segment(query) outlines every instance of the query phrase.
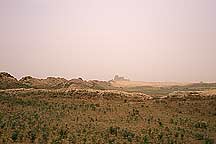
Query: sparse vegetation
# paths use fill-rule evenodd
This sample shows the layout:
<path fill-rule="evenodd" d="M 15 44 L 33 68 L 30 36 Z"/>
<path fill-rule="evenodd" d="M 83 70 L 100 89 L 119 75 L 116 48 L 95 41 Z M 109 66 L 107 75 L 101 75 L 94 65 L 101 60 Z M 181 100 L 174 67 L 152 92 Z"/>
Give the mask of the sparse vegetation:
<path fill-rule="evenodd" d="M 112 144 L 123 143 L 138 143 L 142 144 L 159 143 L 169 144 L 180 143 L 213 144 L 216 140 L 216 120 L 215 122 L 216 98 L 213 93 L 204 96 L 205 93 L 199 93 L 190 91 L 183 93 L 175 93 L 164 98 L 158 97 L 151 99 L 146 95 L 132 92 L 128 93 L 123 91 L 83 89 L 55 89 L 51 90 L 33 89 L 20 89 L 16 90 L 0 90 L 0 143 L 51 143 L 55 144 L 62 143 L 108 143 Z M 181 95 L 185 94 L 183 98 Z M 195 98 L 190 98 L 196 96 Z"/>

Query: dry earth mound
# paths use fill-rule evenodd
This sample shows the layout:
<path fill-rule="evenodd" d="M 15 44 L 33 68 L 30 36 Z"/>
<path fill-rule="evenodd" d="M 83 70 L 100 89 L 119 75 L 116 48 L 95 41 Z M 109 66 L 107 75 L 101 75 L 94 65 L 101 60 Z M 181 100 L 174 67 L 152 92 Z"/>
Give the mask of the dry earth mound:
<path fill-rule="evenodd" d="M 87 81 L 80 78 L 76 79 L 69 80 L 68 83 L 67 81 L 64 88 L 71 88 L 86 89 L 90 89 L 105 90 L 109 90 L 116 89 L 118 88 L 113 87 L 110 83 L 105 81 L 91 80 Z"/>
<path fill-rule="evenodd" d="M 178 99 L 191 100 L 210 99 L 216 99 L 216 92 L 215 90 L 212 90 L 208 91 L 176 91 L 169 94 L 170 95 L 163 98 Z"/>
<path fill-rule="evenodd" d="M 65 87 L 66 88 L 75 88 L 82 89 L 91 88 L 92 86 L 93 85 L 89 83 L 81 78 L 77 78 L 79 79 L 72 79 L 66 82 Z"/>
<path fill-rule="evenodd" d="M 24 77 L 21 79 L 20 80 L 21 83 L 27 85 L 32 88 L 43 89 L 61 88 L 65 86 L 64 85 L 67 81 L 66 79 L 62 78 L 49 77 L 45 79 L 40 79 L 34 78 L 30 76 L 25 76 L 27 77 Z"/>
<path fill-rule="evenodd" d="M 91 80 L 87 82 L 91 84 L 93 89 L 106 90 L 113 90 L 118 88 L 113 87 L 110 82 L 105 81 Z"/>
<path fill-rule="evenodd" d="M 19 82 L 16 78 L 9 74 L 5 72 L 1 72 L 0 75 L 0 89 L 6 89 L 21 88 L 27 88 L 28 86 Z"/>
<path fill-rule="evenodd" d="M 86 100 L 90 99 L 94 100 L 95 99 L 118 100 L 123 100 L 135 102 L 141 102 L 143 101 L 152 99 L 152 97 L 148 95 L 141 93 L 132 93 L 124 92 L 116 90 L 104 90 L 84 89 L 66 88 L 60 89 L 52 89 L 54 90 L 48 89 L 33 89 L 35 88 L 27 89 L 24 88 L 20 89 L 16 89 L 0 90 L 0 93 L 9 95 L 18 96 L 24 96 L 28 97 L 35 96 L 43 96 L 44 99 L 46 96 L 51 97 L 67 98 L 86 99 Z"/>
<path fill-rule="evenodd" d="M 82 78 L 67 80 L 63 78 L 49 77 L 48 77 L 45 79 L 40 79 L 29 76 L 26 76 L 20 79 L 19 81 L 8 73 L 3 72 L 1 73 L 0 74 L 0 89 L 4 89 L 21 88 L 27 88 L 46 89 L 53 89 L 68 88 L 87 89 L 96 89 L 103 90 L 114 89 L 118 89 L 114 87 L 113 87 L 110 82 L 94 80 L 91 80 L 87 81 L 82 79 Z"/>

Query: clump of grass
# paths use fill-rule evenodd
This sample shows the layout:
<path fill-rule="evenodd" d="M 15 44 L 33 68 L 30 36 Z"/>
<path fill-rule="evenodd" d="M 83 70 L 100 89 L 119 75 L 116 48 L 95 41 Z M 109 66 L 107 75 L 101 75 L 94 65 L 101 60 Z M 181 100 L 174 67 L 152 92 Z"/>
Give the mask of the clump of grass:
<path fill-rule="evenodd" d="M 16 129 L 15 132 L 14 130 L 11 136 L 11 138 L 15 143 L 17 141 L 19 133 Z"/>
<path fill-rule="evenodd" d="M 125 140 L 126 138 L 129 142 L 133 142 L 132 141 L 135 136 L 135 134 L 134 133 L 129 131 L 130 130 L 124 129 L 122 131 L 122 135 Z"/>
<path fill-rule="evenodd" d="M 37 136 L 37 132 L 36 129 L 32 129 L 34 130 L 30 130 L 28 133 L 28 136 L 31 142 L 34 143 L 35 140 Z"/>
<path fill-rule="evenodd" d="M 163 127 L 163 123 L 161 121 L 159 117 L 158 119 L 158 123 L 160 127 Z"/>
<path fill-rule="evenodd" d="M 143 138 L 143 144 L 149 144 L 149 141 L 147 136 L 146 134 Z"/>
<path fill-rule="evenodd" d="M 194 126 L 195 128 L 206 129 L 207 129 L 208 125 L 208 123 L 204 121 L 199 121 L 195 123 Z"/>
<path fill-rule="evenodd" d="M 205 140 L 205 144 L 214 144 L 214 139 L 206 138 Z"/>
<path fill-rule="evenodd" d="M 112 125 L 109 129 L 110 134 L 117 136 L 118 132 L 118 130 L 121 128 L 117 127 L 112 127 Z"/>
<path fill-rule="evenodd" d="M 200 133 L 195 133 L 194 135 L 197 140 L 204 140 L 204 134 Z"/>

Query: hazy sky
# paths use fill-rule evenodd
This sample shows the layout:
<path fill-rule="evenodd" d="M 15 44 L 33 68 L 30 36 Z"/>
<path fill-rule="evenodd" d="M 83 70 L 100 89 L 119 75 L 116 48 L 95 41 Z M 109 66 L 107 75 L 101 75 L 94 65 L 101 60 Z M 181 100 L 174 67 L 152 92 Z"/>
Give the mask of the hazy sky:
<path fill-rule="evenodd" d="M 96 79 L 107 80 L 112 79 L 115 74 L 125 76 L 133 80 L 150 81 L 216 81 L 216 0 L 0 0 L 0 71 L 6 71 L 19 78 L 25 75 L 30 75 L 43 78 L 49 76 L 60 76 L 68 79 L 81 76 L 86 79 Z"/>

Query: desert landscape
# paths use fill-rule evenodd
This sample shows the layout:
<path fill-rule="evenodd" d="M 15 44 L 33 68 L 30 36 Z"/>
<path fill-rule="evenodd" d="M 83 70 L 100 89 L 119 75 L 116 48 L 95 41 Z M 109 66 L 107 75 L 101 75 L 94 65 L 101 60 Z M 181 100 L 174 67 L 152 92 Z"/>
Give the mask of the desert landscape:
<path fill-rule="evenodd" d="M 0 0 L 0 144 L 216 144 L 216 4 L 216 0 Z"/>
<path fill-rule="evenodd" d="M 61 78 L 50 77 L 45 79 L 38 79 L 30 76 L 24 77 L 18 80 L 8 73 L 2 72 L 0 76 L 0 143 L 51 143 L 55 144 L 62 143 L 108 143 L 113 144 L 130 143 L 149 144 L 147 143 L 170 144 L 188 143 L 197 144 L 214 144 L 216 140 L 216 83 L 199 83 L 181 84 L 175 83 L 176 85 L 165 83 L 165 85 L 157 83 L 148 85 L 144 82 L 142 87 L 139 81 L 139 86 L 134 86 L 134 82 L 121 80 L 101 81 L 96 80 L 86 81 L 81 78 L 68 80 Z M 116 86 L 115 84 L 128 83 L 127 87 L 125 84 Z M 129 84 L 131 82 L 133 86 Z"/>

